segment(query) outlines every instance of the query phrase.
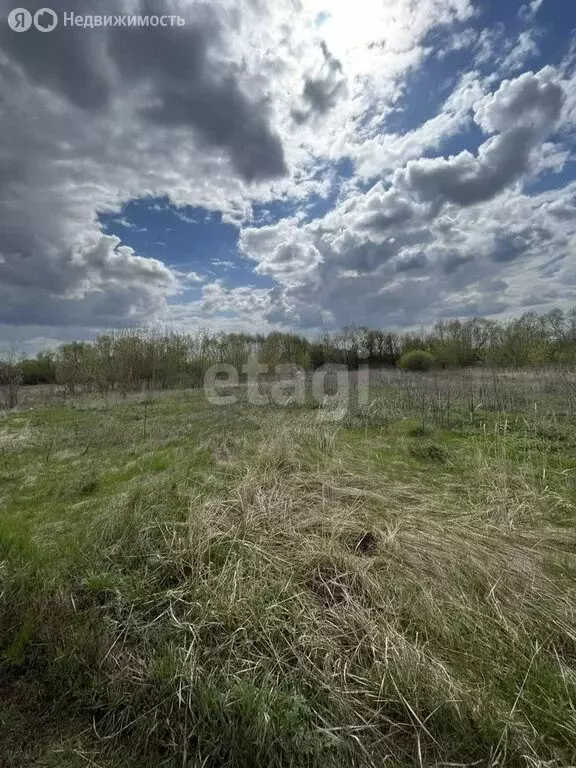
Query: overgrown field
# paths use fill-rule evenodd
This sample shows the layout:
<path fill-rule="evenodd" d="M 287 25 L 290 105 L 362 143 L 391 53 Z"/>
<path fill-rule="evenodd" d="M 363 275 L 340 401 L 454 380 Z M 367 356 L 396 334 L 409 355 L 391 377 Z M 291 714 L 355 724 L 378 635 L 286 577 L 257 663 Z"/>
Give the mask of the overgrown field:
<path fill-rule="evenodd" d="M 381 377 L 366 406 L 353 405 L 341 420 L 310 398 L 307 404 L 210 406 L 200 390 L 123 398 L 85 395 L 60 405 L 49 404 L 0 413 L 0 766 L 67 768 L 234 768 L 473 765 L 484 766 L 567 766 L 576 764 L 576 415 L 573 377 L 485 374 Z"/>

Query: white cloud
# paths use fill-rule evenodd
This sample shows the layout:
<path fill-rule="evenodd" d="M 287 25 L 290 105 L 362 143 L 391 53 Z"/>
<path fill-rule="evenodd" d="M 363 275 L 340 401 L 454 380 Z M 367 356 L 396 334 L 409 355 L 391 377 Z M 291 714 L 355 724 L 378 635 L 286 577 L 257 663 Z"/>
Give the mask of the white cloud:
<path fill-rule="evenodd" d="M 539 55 L 539 48 L 535 39 L 535 30 L 528 30 L 520 33 L 516 44 L 506 55 L 500 64 L 500 70 L 506 74 L 512 74 L 523 68 L 527 60 L 531 57 Z"/>
<path fill-rule="evenodd" d="M 521 6 L 519 11 L 519 15 L 521 19 L 527 22 L 531 22 L 539 11 L 543 4 L 544 0 L 529 0 L 525 5 Z"/>
<path fill-rule="evenodd" d="M 439 49 L 436 55 L 440 59 L 444 59 L 449 53 L 464 50 L 473 46 L 478 41 L 478 32 L 472 28 L 467 28 L 461 32 L 452 36 L 446 46 Z"/>

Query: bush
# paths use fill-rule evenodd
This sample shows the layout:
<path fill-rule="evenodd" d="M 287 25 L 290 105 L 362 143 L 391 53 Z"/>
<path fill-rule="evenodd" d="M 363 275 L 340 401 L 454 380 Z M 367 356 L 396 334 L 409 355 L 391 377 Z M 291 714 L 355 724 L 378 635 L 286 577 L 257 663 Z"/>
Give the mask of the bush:
<path fill-rule="evenodd" d="M 412 457 L 423 461 L 432 461 L 444 464 L 448 462 L 449 454 L 443 447 L 434 443 L 428 443 L 424 445 L 419 444 L 410 446 L 409 452 Z"/>
<path fill-rule="evenodd" d="M 398 364 L 400 368 L 411 371 L 420 371 L 425 372 L 431 370 L 435 363 L 435 357 L 430 353 L 423 350 L 412 350 L 412 351 L 405 353 L 400 359 Z"/>

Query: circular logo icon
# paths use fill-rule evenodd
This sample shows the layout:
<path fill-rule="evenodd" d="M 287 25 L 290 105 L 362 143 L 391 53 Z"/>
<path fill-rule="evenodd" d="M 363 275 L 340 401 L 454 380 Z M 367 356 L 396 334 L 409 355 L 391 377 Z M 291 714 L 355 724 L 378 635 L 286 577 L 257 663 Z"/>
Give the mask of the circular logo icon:
<path fill-rule="evenodd" d="M 28 31 L 32 23 L 32 14 L 27 9 L 21 8 L 16 8 L 11 10 L 8 16 L 8 25 L 13 31 L 20 32 Z"/>
<path fill-rule="evenodd" d="M 56 12 L 49 8 L 42 8 L 34 13 L 34 24 L 37 29 L 42 32 L 50 32 L 58 25 L 58 18 Z"/>

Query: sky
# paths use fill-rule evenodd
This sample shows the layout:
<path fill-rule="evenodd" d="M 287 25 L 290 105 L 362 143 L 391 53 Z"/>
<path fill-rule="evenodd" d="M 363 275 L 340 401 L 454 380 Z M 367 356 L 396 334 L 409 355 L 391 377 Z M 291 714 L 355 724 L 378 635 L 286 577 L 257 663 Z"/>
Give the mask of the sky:
<path fill-rule="evenodd" d="M 352 324 L 402 329 L 476 315 L 498 319 L 576 305 L 576 37 L 576 2 L 567 0 L 181 0 L 51 0 L 60 22 L 52 32 L 11 30 L 6 20 L 14 1 L 0 0 L 0 344 L 14 344 L 28 354 L 73 338 L 92 339 L 99 331 L 150 324 L 179 330 L 295 331 L 310 336 Z M 87 28 L 62 26 L 63 14 L 175 14 L 185 21 L 181 26 Z M 22 0 L 32 13 L 50 0 L 35 4 Z"/>

